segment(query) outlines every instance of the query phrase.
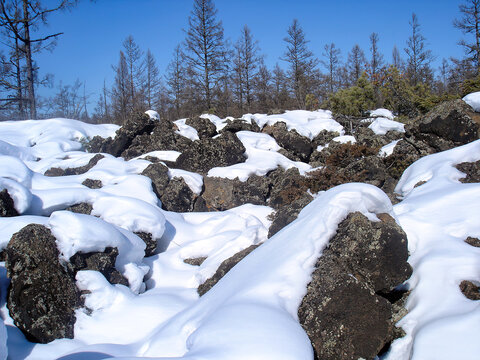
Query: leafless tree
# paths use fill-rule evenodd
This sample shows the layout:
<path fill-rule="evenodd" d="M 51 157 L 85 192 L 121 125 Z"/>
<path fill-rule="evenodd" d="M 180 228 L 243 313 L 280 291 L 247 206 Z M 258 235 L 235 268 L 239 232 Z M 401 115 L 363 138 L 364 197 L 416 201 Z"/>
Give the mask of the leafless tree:
<path fill-rule="evenodd" d="M 324 46 L 324 51 L 322 54 L 325 59 L 326 60 L 322 60 L 322 63 L 326 68 L 328 72 L 328 81 L 329 93 L 333 93 L 337 88 L 336 74 L 340 64 L 340 57 L 341 53 L 340 49 L 336 48 L 335 43 L 331 43 Z"/>
<path fill-rule="evenodd" d="M 416 85 L 420 82 L 426 82 L 432 74 L 430 67 L 430 64 L 433 59 L 431 51 L 426 48 L 426 40 L 420 31 L 420 25 L 417 17 L 415 13 L 412 13 L 412 17 L 409 22 L 412 32 L 411 36 L 407 39 L 407 45 L 405 49 L 407 56 L 407 67 L 406 71 L 412 85 Z"/>
<path fill-rule="evenodd" d="M 383 55 L 380 52 L 378 46 L 379 39 L 379 35 L 375 32 L 370 35 L 370 53 L 371 55 L 370 64 L 371 79 L 374 83 L 374 84 L 378 83 L 379 79 L 380 70 L 384 65 Z"/>
<path fill-rule="evenodd" d="M 346 64 L 351 84 L 355 84 L 365 70 L 366 64 L 366 59 L 365 54 L 358 44 L 355 44 L 351 50 L 348 55 L 347 64 Z"/>
<path fill-rule="evenodd" d="M 473 62 L 476 69 L 477 74 L 479 73 L 480 65 L 480 0 L 466 0 L 465 4 L 460 4 L 459 7 L 462 17 L 454 20 L 454 25 L 457 29 L 461 30 L 464 35 L 472 35 L 473 38 L 470 42 L 464 39 L 459 42 L 460 45 L 464 47 L 468 59 Z"/>
<path fill-rule="evenodd" d="M 113 114 L 115 123 L 122 124 L 126 121 L 131 110 L 131 87 L 130 80 L 131 80 L 127 62 L 123 51 L 120 51 L 120 53 L 118 65 L 113 67 L 115 74 L 115 78 L 111 93 L 111 98 Z"/>
<path fill-rule="evenodd" d="M 129 81 L 128 80 L 130 102 L 129 103 L 129 112 L 144 110 L 145 106 L 144 86 L 145 84 L 145 62 L 143 58 L 143 52 L 130 34 L 124 41 L 123 44 L 125 59 L 127 65 Z"/>
<path fill-rule="evenodd" d="M 161 95 L 159 94 L 162 83 L 157 65 L 154 56 L 149 49 L 146 54 L 145 61 L 145 97 L 146 103 L 148 108 L 151 109 L 156 106 L 155 102 L 157 102 Z"/>

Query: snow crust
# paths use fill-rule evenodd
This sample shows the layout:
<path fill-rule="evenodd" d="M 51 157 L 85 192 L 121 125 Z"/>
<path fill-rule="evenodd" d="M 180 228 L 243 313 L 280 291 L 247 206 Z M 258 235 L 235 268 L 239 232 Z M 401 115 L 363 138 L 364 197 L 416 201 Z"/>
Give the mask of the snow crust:
<path fill-rule="evenodd" d="M 193 141 L 198 140 L 199 140 L 199 138 L 198 133 L 196 129 L 188 125 L 186 125 L 186 120 L 188 119 L 180 119 L 173 122 L 177 125 L 178 129 L 176 133 L 180 135 L 188 138 Z"/>
<path fill-rule="evenodd" d="M 370 117 L 373 118 L 381 117 L 384 118 L 391 120 L 394 120 L 395 117 L 391 111 L 387 109 L 383 108 L 378 108 L 380 109 L 373 110 L 369 112 Z"/>
<path fill-rule="evenodd" d="M 369 126 L 370 129 L 377 135 L 384 135 L 389 131 L 397 131 L 403 133 L 405 132 L 404 125 L 404 124 L 390 119 L 381 117 L 377 117 Z"/>
<path fill-rule="evenodd" d="M 480 92 L 475 92 L 467 95 L 462 99 L 464 101 L 473 108 L 475 112 L 480 112 Z"/>
<path fill-rule="evenodd" d="M 144 112 L 146 113 L 144 114 L 147 114 L 150 118 L 151 119 L 159 121 L 160 120 L 160 116 L 159 116 L 158 112 L 157 112 L 153 110 L 148 110 Z"/>

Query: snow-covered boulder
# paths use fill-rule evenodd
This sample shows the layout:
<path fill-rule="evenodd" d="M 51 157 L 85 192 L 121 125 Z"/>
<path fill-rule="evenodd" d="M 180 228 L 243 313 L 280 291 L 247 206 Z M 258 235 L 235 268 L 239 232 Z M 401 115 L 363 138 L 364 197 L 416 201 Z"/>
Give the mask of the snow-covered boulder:
<path fill-rule="evenodd" d="M 467 95 L 461 99 L 473 108 L 475 112 L 480 112 L 480 92 L 475 92 Z"/>

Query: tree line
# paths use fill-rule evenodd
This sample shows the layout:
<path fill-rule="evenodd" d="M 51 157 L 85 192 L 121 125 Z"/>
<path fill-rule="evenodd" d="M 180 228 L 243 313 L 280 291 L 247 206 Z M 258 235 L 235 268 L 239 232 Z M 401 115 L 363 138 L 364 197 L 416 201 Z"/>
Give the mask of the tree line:
<path fill-rule="evenodd" d="M 273 112 L 289 109 L 314 109 L 325 107 L 344 115 L 361 116 L 367 110 L 382 106 L 390 108 L 398 114 L 411 117 L 427 111 L 437 103 L 446 99 L 458 97 L 472 91 L 480 90 L 480 0 L 467 0 L 459 6 L 460 16 L 452 24 L 466 36 L 459 44 L 466 51 L 463 58 L 443 59 L 438 70 L 432 67 L 434 57 L 423 34 L 418 17 L 413 13 L 409 21 L 410 32 L 403 49 L 393 47 L 390 62 L 380 50 L 380 34 L 373 32 L 369 38 L 369 49 L 363 49 L 356 43 L 345 56 L 335 43 L 325 44 L 320 58 L 316 57 L 309 47 L 309 40 L 298 20 L 294 19 L 283 37 L 285 51 L 273 68 L 267 68 L 259 43 L 248 26 L 242 28 L 237 40 L 231 45 L 225 38 L 223 27 L 213 0 L 194 0 L 183 42 L 174 49 L 171 60 L 164 74 L 160 72 L 151 51 L 141 49 L 131 35 L 126 38 L 119 53 L 118 62 L 112 66 L 115 77 L 112 86 L 104 85 L 99 94 L 93 114 L 88 114 L 87 104 L 90 100 L 83 83 L 79 81 L 72 85 L 59 84 L 55 95 L 39 103 L 35 90 L 49 79 L 40 77 L 33 58 L 37 52 L 54 45 L 61 32 L 38 38 L 30 37 L 30 29 L 45 24 L 50 13 L 71 8 L 76 2 L 72 0 L 59 0 L 57 6 L 45 8 L 40 1 L 26 0 L 0 0 L 0 12 L 1 36 L 8 49 L 8 53 L 0 53 L 0 118 L 37 118 L 37 109 L 41 108 L 45 115 L 70 117 L 98 123 L 111 122 L 121 124 L 135 112 L 156 109 L 163 118 L 172 120 L 199 115 L 205 111 L 222 116 L 238 116 L 250 112 Z"/>

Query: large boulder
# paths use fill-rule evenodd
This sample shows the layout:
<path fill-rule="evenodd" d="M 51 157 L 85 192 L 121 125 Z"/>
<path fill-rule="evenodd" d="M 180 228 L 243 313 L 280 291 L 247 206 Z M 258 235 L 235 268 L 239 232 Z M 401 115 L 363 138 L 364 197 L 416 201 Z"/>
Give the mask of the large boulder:
<path fill-rule="evenodd" d="M 6 189 L 4 189 L 0 191 L 0 217 L 8 217 L 17 216 L 19 215 L 16 209 L 15 210 L 14 202 L 10 195 Z"/>
<path fill-rule="evenodd" d="M 197 195 L 192 191 L 183 178 L 173 178 L 168 184 L 165 189 L 163 194 L 160 199 L 162 203 L 162 208 L 168 211 L 181 212 L 189 212 L 193 211 L 194 206 Z"/>
<path fill-rule="evenodd" d="M 245 148 L 236 135 L 230 132 L 226 132 L 221 135 L 212 139 L 208 138 L 193 142 L 191 146 L 178 157 L 176 163 L 177 167 L 188 171 L 206 174 L 211 168 L 218 167 L 224 167 L 239 163 L 245 162 Z"/>
<path fill-rule="evenodd" d="M 224 178 L 212 177 L 204 177 L 204 186 L 205 190 L 202 194 L 207 210 L 217 210 L 221 211 L 249 203 L 257 205 L 265 205 L 269 192 L 269 184 L 264 177 L 252 176 L 247 181 L 242 182 L 237 179 L 232 180 Z"/>
<path fill-rule="evenodd" d="M 271 216 L 272 222 L 269 228 L 268 237 L 271 237 L 286 226 L 296 220 L 301 210 L 313 200 L 313 197 L 307 193 L 304 193 L 303 196 L 295 200 L 291 203 L 285 205 L 280 208 Z"/>
<path fill-rule="evenodd" d="M 408 255 L 406 235 L 390 216 L 386 214 L 379 215 L 380 222 L 369 221 L 362 213 L 352 213 L 339 226 L 337 233 L 317 261 L 315 271 L 298 311 L 300 323 L 309 336 L 315 351 L 317 359 L 373 359 L 392 341 L 396 334 L 394 325 L 395 307 L 391 304 L 397 297 L 392 295 L 396 286 L 407 280 L 411 273 L 411 269 L 407 262 Z"/>
<path fill-rule="evenodd" d="M 197 130 L 197 131 L 199 138 L 210 138 L 216 135 L 217 134 L 216 127 L 209 119 L 201 118 L 202 117 L 197 117 L 195 118 L 190 118 L 186 120 L 185 124 L 190 126 Z"/>
<path fill-rule="evenodd" d="M 276 209 L 286 206 L 303 197 L 305 193 L 309 190 L 309 186 L 308 179 L 300 174 L 297 168 L 291 168 L 285 171 L 278 169 L 270 173 L 268 177 L 272 183 L 268 205 Z"/>
<path fill-rule="evenodd" d="M 76 286 L 74 276 L 59 262 L 59 252 L 56 246 L 55 238 L 47 228 L 41 225 L 31 224 L 14 234 L 6 249 L 6 262 L 7 274 L 11 281 L 8 292 L 7 306 L 16 326 L 24 332 L 28 339 L 35 342 L 46 343 L 61 338 L 73 338 L 73 332 L 75 320 L 75 310 L 81 306 L 80 293 Z"/>
<path fill-rule="evenodd" d="M 141 175 L 146 176 L 151 179 L 152 183 L 152 187 L 154 192 L 160 200 L 163 195 L 170 181 L 168 173 L 169 171 L 168 167 L 167 167 L 161 163 L 152 163 L 145 168 Z"/>
<path fill-rule="evenodd" d="M 110 154 L 117 157 L 121 155 L 125 150 L 129 148 L 136 137 L 143 134 L 150 134 L 155 126 L 155 121 L 153 120 L 147 115 L 143 113 L 137 113 L 120 128 L 118 129 L 114 138 L 103 139 L 97 136 L 90 141 L 88 145 L 90 152 L 102 152 Z"/>
<path fill-rule="evenodd" d="M 58 168 L 51 168 L 47 170 L 44 174 L 46 176 L 59 176 L 78 175 L 86 173 L 98 163 L 98 161 L 104 158 L 104 155 L 98 154 L 95 155 L 95 156 L 91 158 L 87 165 L 81 167 L 75 168 L 68 168 L 64 169 Z"/>
<path fill-rule="evenodd" d="M 243 131 L 260 132 L 260 128 L 256 122 L 252 122 L 250 123 L 245 120 L 241 119 L 236 119 L 232 120 L 228 119 L 226 121 L 226 126 L 225 124 L 224 128 L 220 131 L 223 132 L 227 131 L 235 133 L 239 131 Z"/>
<path fill-rule="evenodd" d="M 313 150 L 312 145 L 310 139 L 299 134 L 295 129 L 288 131 L 285 122 L 278 122 L 272 125 L 265 126 L 262 131 L 263 132 L 273 137 L 279 145 L 285 149 L 288 152 L 292 153 L 292 155 L 286 157 L 293 158 L 297 157 L 304 162 L 308 162 L 311 154 Z"/>
<path fill-rule="evenodd" d="M 480 120 L 478 114 L 473 113 L 473 109 L 462 100 L 452 100 L 440 104 L 434 108 L 424 116 L 419 118 L 411 125 L 406 127 L 407 137 L 412 136 L 424 142 L 434 149 L 434 152 L 443 151 L 471 142 L 479 138 L 479 130 Z"/>

